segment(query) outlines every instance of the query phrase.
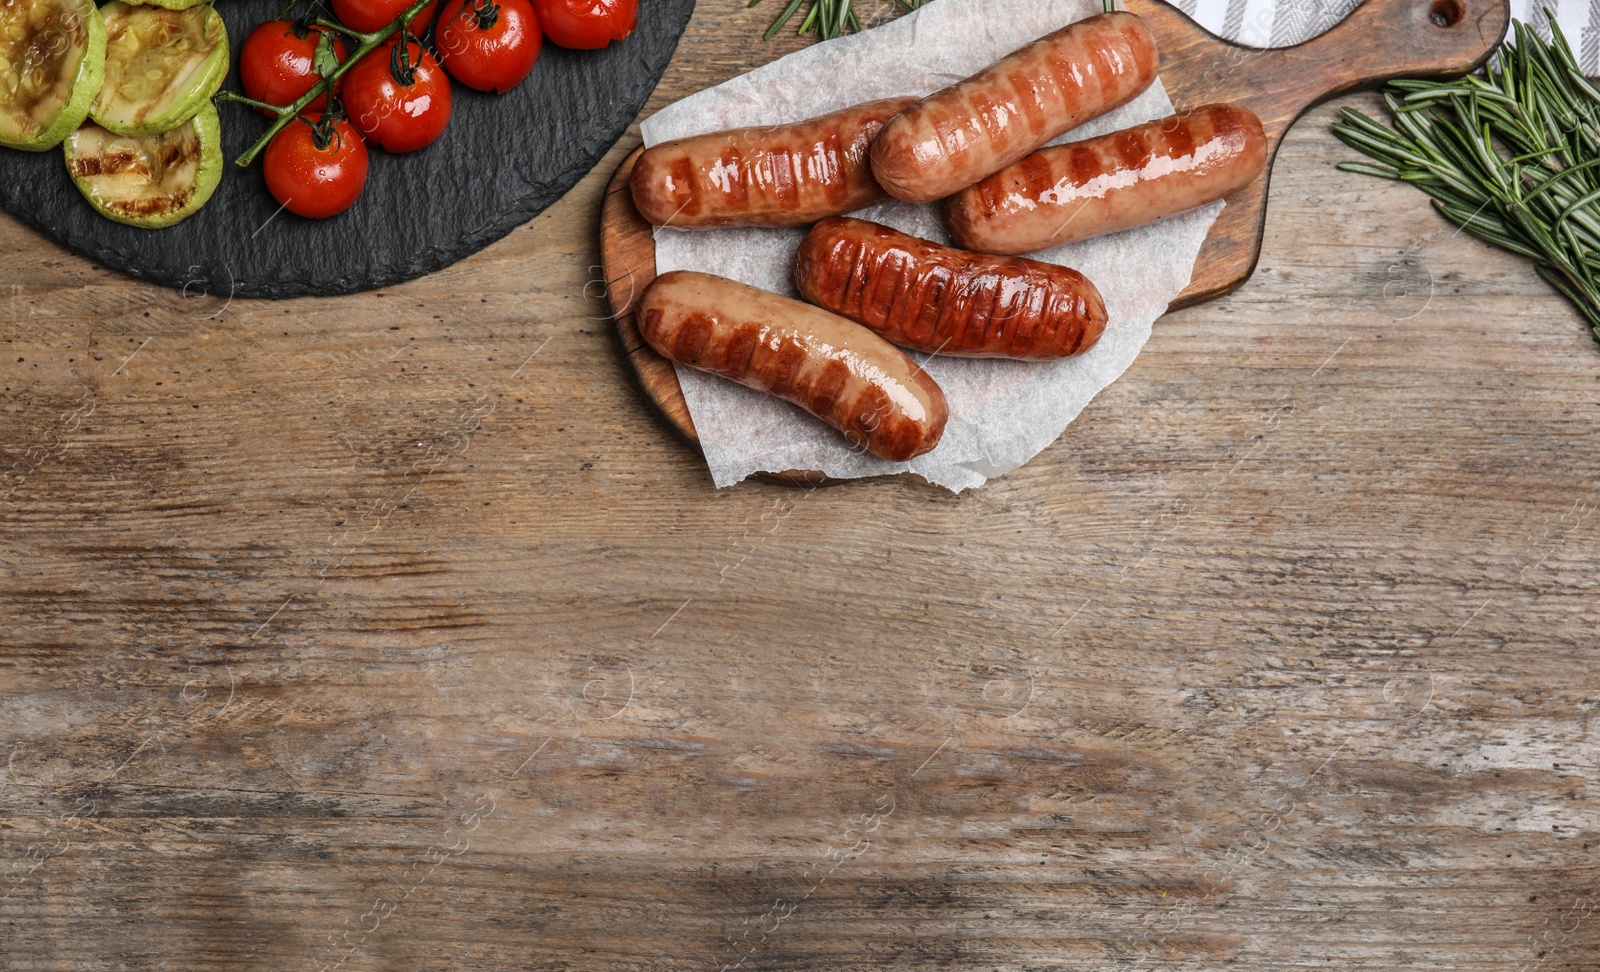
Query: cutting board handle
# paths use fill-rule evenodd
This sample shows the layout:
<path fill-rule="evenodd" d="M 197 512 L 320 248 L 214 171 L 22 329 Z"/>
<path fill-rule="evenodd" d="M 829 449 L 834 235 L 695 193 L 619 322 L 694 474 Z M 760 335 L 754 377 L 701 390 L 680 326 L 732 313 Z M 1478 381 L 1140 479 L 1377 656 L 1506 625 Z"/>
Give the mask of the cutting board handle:
<path fill-rule="evenodd" d="M 1357 86 L 1402 77 L 1464 75 L 1482 64 L 1504 36 L 1510 20 L 1508 0 L 1366 0 L 1341 22 L 1321 35 L 1296 46 L 1263 52 L 1267 58 L 1281 60 L 1284 73 L 1277 76 L 1292 79 L 1299 89 L 1291 100 L 1319 101 Z"/>
<path fill-rule="evenodd" d="M 1462 75 L 1487 61 L 1504 36 L 1510 21 L 1509 0 L 1367 0 L 1326 33 L 1291 48 L 1247 48 L 1213 36 L 1167 0 L 1119 0 L 1130 11 L 1144 17 L 1155 34 L 1162 57 L 1161 77 L 1175 106 L 1183 111 L 1214 102 L 1232 102 L 1251 108 L 1262 120 L 1274 157 L 1289 127 L 1312 105 L 1351 89 L 1402 77 Z M 1247 279 L 1257 262 L 1264 228 L 1270 167 L 1262 177 L 1230 197 L 1201 250 L 1190 285 L 1172 306 L 1186 306 L 1232 291 Z"/>

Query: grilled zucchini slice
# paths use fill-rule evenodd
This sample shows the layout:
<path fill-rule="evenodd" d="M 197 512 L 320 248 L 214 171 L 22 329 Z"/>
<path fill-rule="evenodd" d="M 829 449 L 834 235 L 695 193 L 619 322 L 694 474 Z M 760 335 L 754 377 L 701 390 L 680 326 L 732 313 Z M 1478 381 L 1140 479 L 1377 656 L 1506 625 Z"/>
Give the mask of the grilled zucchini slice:
<path fill-rule="evenodd" d="M 90 121 L 65 140 L 64 149 L 67 169 L 78 189 L 98 212 L 113 220 L 137 227 L 156 229 L 174 225 L 198 210 L 210 197 L 219 183 L 223 167 L 219 119 L 215 106 L 205 103 L 194 117 L 178 127 L 157 135 L 136 137 L 118 135 Z"/>
<path fill-rule="evenodd" d="M 99 125 L 119 135 L 148 136 L 172 129 L 192 117 L 219 88 L 230 65 L 225 24 L 210 4 L 179 11 L 153 6 L 134 6 L 114 0 L 101 8 L 107 34 L 105 79 L 89 116 Z"/>
<path fill-rule="evenodd" d="M 0 146 L 40 152 L 54 147 L 83 122 L 101 86 L 105 68 L 106 28 L 93 0 L 0 0 Z"/>

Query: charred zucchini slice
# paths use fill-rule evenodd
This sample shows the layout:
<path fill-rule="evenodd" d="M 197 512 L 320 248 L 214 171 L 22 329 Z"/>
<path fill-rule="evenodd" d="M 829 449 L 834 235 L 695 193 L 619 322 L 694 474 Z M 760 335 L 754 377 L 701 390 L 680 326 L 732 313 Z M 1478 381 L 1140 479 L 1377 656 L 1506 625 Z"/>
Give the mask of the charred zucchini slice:
<path fill-rule="evenodd" d="M 101 8 L 107 34 L 105 79 L 90 114 L 95 122 L 114 133 L 132 136 L 152 135 L 173 128 L 190 118 L 219 88 L 230 64 L 226 31 L 221 18 L 209 4 L 180 11 L 153 6 L 133 6 L 114 0 Z"/>
<path fill-rule="evenodd" d="M 100 13 L 91 0 L 0 0 L 0 145 L 32 151 L 51 149 L 83 122 L 101 86 L 105 65 L 106 30 Z"/>
<path fill-rule="evenodd" d="M 171 226 L 195 212 L 209 199 L 220 180 L 222 169 L 220 127 L 216 107 L 206 102 L 191 120 L 167 132 L 143 137 L 121 136 L 89 121 L 63 143 L 67 169 L 78 189 L 101 214 L 121 223 L 151 229 Z"/>

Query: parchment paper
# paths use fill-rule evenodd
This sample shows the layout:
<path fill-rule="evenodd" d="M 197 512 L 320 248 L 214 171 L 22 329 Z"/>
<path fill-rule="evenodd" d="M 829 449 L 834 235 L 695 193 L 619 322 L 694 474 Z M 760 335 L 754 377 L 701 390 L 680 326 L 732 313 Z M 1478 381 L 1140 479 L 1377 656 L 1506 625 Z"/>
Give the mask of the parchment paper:
<path fill-rule="evenodd" d="M 1223 204 L 1219 202 L 1158 224 L 1036 254 L 1034 258 L 1077 268 L 1096 284 L 1108 305 L 1109 327 L 1095 349 L 1074 359 L 1045 363 L 914 356 L 945 390 L 952 414 L 939 448 L 904 465 L 866 455 L 825 424 L 786 402 L 686 367 L 676 369 L 717 487 L 732 485 L 759 471 L 816 470 L 836 478 L 856 478 L 910 471 L 957 493 L 1017 468 L 1054 441 L 1096 394 L 1123 373 L 1149 338 L 1152 323 L 1188 283 L 1201 244 Z M 1100 0 L 936 0 L 918 11 L 864 33 L 813 46 L 664 108 L 641 126 L 646 145 L 727 128 L 798 121 L 870 100 L 905 94 L 925 95 L 975 72 L 1029 41 L 1103 9 Z M 683 231 L 660 227 L 655 233 L 657 272 L 683 269 L 713 273 L 788 296 L 798 296 L 791 273 L 804 229 Z M 891 201 L 854 214 L 939 243 L 950 243 L 937 205 L 915 206 Z M 1064 135 L 1061 141 L 1080 139 L 1170 114 L 1173 106 L 1159 80 L 1133 103 Z"/>

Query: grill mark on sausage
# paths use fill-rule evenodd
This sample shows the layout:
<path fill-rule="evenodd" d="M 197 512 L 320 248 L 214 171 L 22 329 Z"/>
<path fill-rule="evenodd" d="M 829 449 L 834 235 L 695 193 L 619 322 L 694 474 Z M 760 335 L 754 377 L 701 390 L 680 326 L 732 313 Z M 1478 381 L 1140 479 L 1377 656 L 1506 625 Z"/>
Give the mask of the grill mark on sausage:
<path fill-rule="evenodd" d="M 762 334 L 755 328 L 743 328 L 735 331 L 723 355 L 723 373 L 728 374 L 750 374 L 756 354 L 760 351 Z"/>
<path fill-rule="evenodd" d="M 780 151 L 775 151 L 768 156 L 771 163 L 769 171 L 771 194 L 780 208 L 792 208 L 798 197 L 798 185 L 801 175 L 796 164 L 797 149 L 791 145 Z"/>
<path fill-rule="evenodd" d="M 1047 60 L 1031 65 L 1028 70 L 1013 72 L 1008 79 L 1018 131 L 1026 133 L 1030 142 L 1044 136 L 1050 125 L 1050 105 L 1060 100 L 1060 84 Z"/>
<path fill-rule="evenodd" d="M 631 185 L 636 208 L 651 223 L 688 228 L 746 225 L 761 226 L 807 225 L 828 215 L 858 209 L 887 196 L 872 175 L 867 146 L 887 119 L 916 100 L 908 97 L 872 102 L 792 125 L 734 130 L 663 143 L 646 151 L 636 163 Z"/>
<path fill-rule="evenodd" d="M 1056 83 L 1056 101 L 1059 109 L 1065 116 L 1076 119 L 1084 112 L 1086 91 L 1082 83 L 1082 76 L 1075 49 L 1070 56 L 1066 50 L 1052 50 L 1047 53 L 1047 63 L 1050 74 Z M 1049 126 L 1040 125 L 1041 137 L 1049 130 Z"/>
<path fill-rule="evenodd" d="M 847 203 L 849 195 L 849 184 L 842 176 L 847 164 L 847 154 L 841 133 L 834 131 L 828 133 L 819 144 L 821 150 L 816 157 L 825 170 L 816 173 L 816 180 L 822 189 L 825 197 L 834 209 Z"/>
<path fill-rule="evenodd" d="M 952 194 L 1013 163 L 1065 131 L 1131 100 L 1154 80 L 1159 57 L 1147 27 L 1134 15 L 1123 12 L 1097 15 L 1075 23 L 1014 52 L 988 68 L 933 95 L 888 123 L 872 147 L 873 167 L 880 181 L 893 196 L 910 202 L 925 202 Z"/>
<path fill-rule="evenodd" d="M 693 177 L 693 168 L 688 156 L 682 156 L 672 161 L 669 168 L 669 175 L 671 188 L 669 197 L 673 204 L 673 211 L 678 214 L 692 217 L 698 215 L 702 209 L 700 195 L 690 190 Z"/>
<path fill-rule="evenodd" d="M 1104 175 L 1107 169 L 1100 153 L 1087 146 L 1075 145 L 1065 155 L 1067 177 L 1075 186 L 1085 186 Z M 1024 191 L 1031 196 L 1037 195 L 1044 191 L 1057 188 L 1061 181 L 1047 156 L 1040 153 L 1030 158 L 1031 165 L 1027 170 L 1030 178 Z"/>
<path fill-rule="evenodd" d="M 1160 131 L 1166 147 L 1166 153 L 1175 158 L 1183 158 L 1193 155 L 1196 146 L 1195 125 L 1178 121 L 1171 125 L 1164 125 Z"/>
<path fill-rule="evenodd" d="M 1146 168 L 1153 156 L 1153 147 L 1151 143 L 1151 131 L 1137 126 L 1116 134 L 1109 143 L 1118 164 L 1121 168 L 1138 171 Z"/>
<path fill-rule="evenodd" d="M 980 89 L 974 89 L 967 100 L 971 119 L 977 134 L 998 144 L 1002 144 L 1010 140 L 1012 134 L 1007 129 L 1003 99 L 994 97 Z"/>
<path fill-rule="evenodd" d="M 807 364 L 806 350 L 795 341 L 779 338 L 765 345 L 771 353 L 772 365 L 762 364 L 757 368 L 757 373 L 770 372 L 772 376 L 770 386 L 774 393 L 786 398 L 804 397 L 805 388 L 801 383 Z"/>
<path fill-rule="evenodd" d="M 1122 31 L 1123 35 L 1128 41 L 1131 55 L 1136 61 L 1136 70 L 1155 72 L 1159 70 L 1160 56 L 1159 49 L 1153 45 L 1145 45 L 1142 38 L 1128 25 L 1124 25 Z"/>
<path fill-rule="evenodd" d="M 963 323 L 958 316 L 951 317 L 949 324 L 945 321 L 946 295 L 958 295 L 960 288 L 953 283 L 953 273 L 950 267 L 942 265 L 918 265 L 907 266 L 902 276 L 902 286 L 914 297 L 911 305 L 912 313 L 906 317 L 898 339 L 909 343 L 915 341 L 914 347 L 929 351 L 940 344 L 950 345 L 960 336 L 947 329 L 951 324 L 959 326 Z M 895 320 L 881 311 L 868 310 L 879 327 L 894 328 Z"/>
<path fill-rule="evenodd" d="M 709 346 L 714 322 L 707 315 L 697 314 L 686 317 L 672 338 L 672 350 L 674 358 L 692 366 L 705 366 L 709 368 L 719 368 L 719 362 L 705 360 L 704 356 Z"/>
<path fill-rule="evenodd" d="M 952 307 L 951 311 L 959 315 L 959 330 L 952 344 L 961 349 L 993 347 L 997 349 L 1003 348 L 1007 354 L 1015 354 L 1019 341 L 1025 341 L 1033 329 L 1028 319 L 1011 312 L 1011 308 L 1001 305 L 1007 297 L 1003 283 L 998 285 L 991 275 L 987 280 L 979 268 L 968 265 L 967 270 L 967 284 L 960 307 Z M 988 297 L 987 307 L 980 310 L 980 300 Z"/>
<path fill-rule="evenodd" d="M 706 274 L 671 272 L 656 279 L 641 297 L 639 316 L 641 334 L 650 345 L 673 360 L 706 370 L 799 404 L 882 458 L 903 462 L 936 447 L 948 417 L 948 406 L 936 383 L 910 359 L 872 333 L 823 310 Z"/>
<path fill-rule="evenodd" d="M 969 253 L 918 239 L 877 224 L 850 218 L 833 218 L 820 222 L 802 243 L 797 260 L 796 280 L 805 299 L 859 322 L 897 344 L 922 351 L 970 356 L 1053 358 L 1090 347 L 1105 328 L 1105 306 L 1094 286 L 1074 270 L 1029 260 Z"/>
<path fill-rule="evenodd" d="M 1266 163 L 1267 142 L 1259 121 L 1247 109 L 1234 105 L 1210 105 L 1110 134 L 1042 150 L 953 198 L 948 209 L 952 233 L 960 245 L 997 253 L 1026 253 L 1148 223 L 1206 204 L 1242 188 L 1258 175 Z"/>
<path fill-rule="evenodd" d="M 1242 136 L 1245 132 L 1244 118 L 1236 111 L 1210 113 L 1206 119 L 1212 137 L 1232 139 L 1236 136 Z"/>
<path fill-rule="evenodd" d="M 1139 67 L 1129 56 L 1132 49 L 1123 31 L 1113 28 L 1100 30 L 1097 43 L 1087 44 L 1089 63 L 1093 66 L 1096 79 L 1100 86 L 1100 98 L 1109 103 L 1117 103 L 1125 100 L 1120 95 L 1118 79 Z"/>
<path fill-rule="evenodd" d="M 837 418 L 848 415 L 854 404 L 841 408 L 846 402 L 846 391 L 851 375 L 848 367 L 836 360 L 829 360 L 817 369 L 818 373 L 809 390 L 809 395 L 819 410 L 833 415 Z M 844 422 L 847 435 L 852 431 L 852 423 Z M 864 440 L 852 438 L 859 444 Z"/>
<path fill-rule="evenodd" d="M 929 119 L 936 143 L 942 152 L 948 155 L 960 153 L 967 143 L 965 127 L 972 123 L 973 111 L 964 98 L 960 103 L 951 107 L 940 105 L 928 107 L 924 113 Z"/>

